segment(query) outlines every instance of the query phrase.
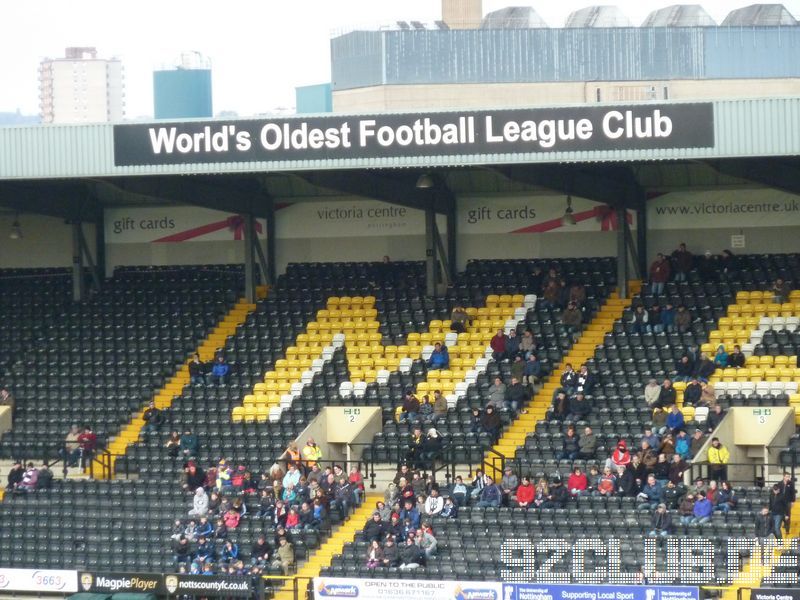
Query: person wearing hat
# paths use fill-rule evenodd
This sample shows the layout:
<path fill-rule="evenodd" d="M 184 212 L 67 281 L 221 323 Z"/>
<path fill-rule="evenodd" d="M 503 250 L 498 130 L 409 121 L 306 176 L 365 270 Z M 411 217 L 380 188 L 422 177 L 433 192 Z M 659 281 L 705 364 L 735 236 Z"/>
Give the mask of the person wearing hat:
<path fill-rule="evenodd" d="M 652 537 L 656 537 L 665 538 L 670 535 L 672 528 L 672 521 L 671 516 L 664 503 L 659 503 L 652 516 L 651 523 L 651 529 L 648 535 Z"/>
<path fill-rule="evenodd" d="M 516 473 L 515 475 L 511 466 L 506 466 L 501 481 L 500 485 L 503 494 L 502 499 L 502 506 L 509 506 L 509 502 L 517 490 L 519 482 Z"/>
<path fill-rule="evenodd" d="M 316 465 L 322 458 L 323 454 L 321 448 L 318 446 L 313 438 L 309 438 L 302 450 L 302 456 L 306 466 L 309 470 Z"/>

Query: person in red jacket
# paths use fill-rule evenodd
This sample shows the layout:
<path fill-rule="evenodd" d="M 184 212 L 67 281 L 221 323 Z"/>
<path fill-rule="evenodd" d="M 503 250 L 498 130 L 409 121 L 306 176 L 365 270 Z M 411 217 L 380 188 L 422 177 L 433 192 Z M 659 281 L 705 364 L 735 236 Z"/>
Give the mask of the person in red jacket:
<path fill-rule="evenodd" d="M 651 264 L 649 272 L 649 278 L 651 286 L 651 293 L 656 296 L 663 294 L 665 283 L 669 280 L 671 272 L 670 264 L 666 259 L 663 254 L 659 253 L 655 261 Z"/>
<path fill-rule="evenodd" d="M 607 462 L 606 466 L 614 470 L 621 466 L 626 467 L 631 463 L 631 456 L 627 448 L 627 444 L 625 440 L 619 440 L 616 448 Z"/>
<path fill-rule="evenodd" d="M 518 506 L 522 508 L 528 508 L 533 504 L 535 497 L 535 488 L 528 476 L 522 476 L 522 483 L 517 487 L 516 494 L 516 501 Z"/>
<path fill-rule="evenodd" d="M 97 446 L 97 436 L 94 434 L 90 425 L 85 425 L 82 433 L 78 436 L 77 440 L 80 451 L 80 468 L 85 469 L 90 463 Z"/>
<path fill-rule="evenodd" d="M 506 344 L 507 338 L 503 330 L 501 328 L 494 337 L 491 338 L 490 344 L 493 354 L 494 360 L 499 362 L 506 356 Z"/>
<path fill-rule="evenodd" d="M 574 497 L 585 494 L 588 487 L 588 477 L 583 473 L 581 467 L 575 466 L 572 473 L 569 477 L 567 483 L 567 487 L 570 493 Z"/>

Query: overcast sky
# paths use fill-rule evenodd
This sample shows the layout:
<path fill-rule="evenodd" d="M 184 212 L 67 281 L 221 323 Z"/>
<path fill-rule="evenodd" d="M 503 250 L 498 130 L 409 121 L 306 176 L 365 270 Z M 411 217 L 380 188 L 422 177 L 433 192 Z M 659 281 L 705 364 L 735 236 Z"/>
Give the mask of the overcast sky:
<path fill-rule="evenodd" d="M 103 57 L 119 56 L 126 69 L 127 117 L 152 116 L 152 69 L 174 61 L 183 50 L 199 51 L 211 59 L 213 66 L 214 111 L 232 110 L 242 115 L 261 113 L 294 106 L 294 87 L 330 81 L 329 41 L 332 33 L 359 26 L 376 26 L 402 20 L 433 21 L 441 17 L 439 0 L 68 0 L 6 0 L 3 7 L 3 32 L 0 36 L 0 112 L 20 110 L 25 114 L 38 114 L 37 66 L 43 57 L 61 57 L 66 46 L 95 46 Z M 483 0 L 484 13 L 510 5 L 533 6 L 550 26 L 561 26 L 569 12 L 592 4 L 586 0 L 537 0 Z M 668 0 L 606 0 L 618 6 L 637 26 L 651 10 L 675 3 Z M 748 5 L 753 1 L 699 0 L 718 23 L 732 9 Z M 785 6 L 796 16 L 800 15 L 800 0 L 784 0 Z"/>

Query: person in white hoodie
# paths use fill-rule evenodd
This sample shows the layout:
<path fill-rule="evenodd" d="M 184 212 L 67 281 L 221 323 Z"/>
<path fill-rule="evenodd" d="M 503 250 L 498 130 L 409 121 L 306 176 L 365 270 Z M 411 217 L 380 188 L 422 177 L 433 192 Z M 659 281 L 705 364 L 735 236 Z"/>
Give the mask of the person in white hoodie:
<path fill-rule="evenodd" d="M 198 487 L 193 498 L 193 506 L 191 511 L 187 514 L 191 517 L 199 517 L 206 516 L 208 512 L 209 500 L 204 488 Z"/>
<path fill-rule="evenodd" d="M 424 504 L 424 513 L 429 516 L 439 515 L 444 507 L 444 500 L 439 494 L 439 490 L 434 486 Z"/>

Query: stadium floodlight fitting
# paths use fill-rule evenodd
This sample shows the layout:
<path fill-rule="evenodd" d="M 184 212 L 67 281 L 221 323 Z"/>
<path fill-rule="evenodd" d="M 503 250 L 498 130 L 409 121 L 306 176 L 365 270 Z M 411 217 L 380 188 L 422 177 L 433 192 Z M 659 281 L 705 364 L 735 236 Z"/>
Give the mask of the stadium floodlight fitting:
<path fill-rule="evenodd" d="M 416 183 L 416 188 L 421 189 L 428 189 L 434 187 L 434 181 L 433 177 L 429 174 L 426 173 L 421 175 L 418 179 Z"/>
<path fill-rule="evenodd" d="M 18 216 L 17 216 L 12 224 L 9 234 L 9 239 L 13 240 L 17 240 L 22 239 L 23 235 L 19 221 Z"/>
<path fill-rule="evenodd" d="M 576 225 L 576 220 L 573 213 L 574 213 L 572 206 L 572 200 L 570 194 L 567 197 L 567 206 L 564 214 L 561 220 L 563 225 Z"/>

